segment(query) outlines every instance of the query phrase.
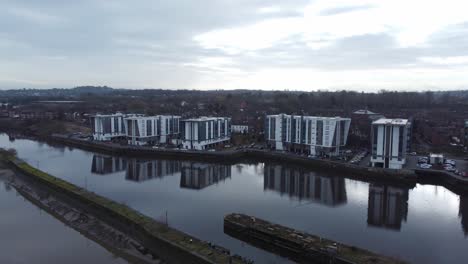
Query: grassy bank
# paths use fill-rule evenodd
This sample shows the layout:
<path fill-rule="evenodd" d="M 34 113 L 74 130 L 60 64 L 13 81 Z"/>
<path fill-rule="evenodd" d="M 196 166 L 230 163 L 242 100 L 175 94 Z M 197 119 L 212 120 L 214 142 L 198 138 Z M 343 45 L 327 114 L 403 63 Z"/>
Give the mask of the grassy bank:
<path fill-rule="evenodd" d="M 157 245 L 153 248 L 160 248 L 162 244 L 173 252 L 179 254 L 178 258 L 190 263 L 246 263 L 239 256 L 231 257 L 226 249 L 219 247 L 214 247 L 204 241 L 198 239 L 160 223 L 151 218 L 136 211 L 129 207 L 88 191 L 75 185 L 46 173 L 35 168 L 23 161 L 15 158 L 13 155 L 2 155 L 2 157 L 8 159 L 11 165 L 21 172 L 60 193 L 68 196 L 72 199 L 78 200 L 94 211 L 99 210 L 100 214 L 120 222 L 133 230 L 133 234 L 145 242 L 145 243 Z M 149 244 L 148 249 L 153 247 Z"/>

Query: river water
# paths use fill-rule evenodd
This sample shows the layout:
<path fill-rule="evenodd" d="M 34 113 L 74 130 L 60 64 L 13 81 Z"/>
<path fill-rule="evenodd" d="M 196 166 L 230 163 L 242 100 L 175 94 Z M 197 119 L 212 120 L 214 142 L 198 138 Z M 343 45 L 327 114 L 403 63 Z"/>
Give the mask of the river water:
<path fill-rule="evenodd" d="M 116 257 L 96 243 L 86 238 L 76 231 L 68 227 L 24 198 L 13 188 L 6 183 L 0 176 L 0 263 L 10 264 L 24 264 L 43 263 L 56 264 L 67 263 L 71 264 L 90 263 L 127 263 L 124 260 Z"/>
<path fill-rule="evenodd" d="M 202 239 L 224 246 L 241 255 L 252 259 L 257 263 L 285 263 L 285 259 L 248 245 L 223 233 L 223 215 L 235 212 L 244 213 L 344 243 L 364 248 L 375 252 L 400 258 L 413 263 L 457 263 L 468 258 L 468 194 L 456 194 L 441 186 L 423 185 L 419 184 L 412 188 L 378 183 L 369 183 L 346 178 L 347 175 L 324 171 L 313 171 L 283 164 L 261 163 L 230 165 L 172 160 L 145 160 L 128 157 L 115 157 L 63 146 L 54 146 L 31 140 L 20 139 L 12 140 L 5 134 L 0 134 L 0 147 L 16 149 L 19 157 L 42 170 L 92 191 L 132 207 L 149 216 L 161 221 L 167 221 L 169 225 Z"/>

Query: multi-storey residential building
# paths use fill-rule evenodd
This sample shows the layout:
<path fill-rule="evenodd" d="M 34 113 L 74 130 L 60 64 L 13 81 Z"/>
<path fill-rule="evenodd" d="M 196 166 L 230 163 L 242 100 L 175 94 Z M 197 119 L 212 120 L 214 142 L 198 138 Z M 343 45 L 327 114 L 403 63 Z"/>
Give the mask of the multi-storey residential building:
<path fill-rule="evenodd" d="M 127 116 L 121 113 L 114 114 L 105 115 L 101 114 L 97 114 L 91 117 L 91 123 L 93 134 L 94 140 L 104 141 L 108 141 L 117 138 L 125 138 L 126 134 L 124 119 Z"/>
<path fill-rule="evenodd" d="M 270 147 L 277 150 L 285 150 L 310 154 L 311 156 L 322 155 L 338 155 L 341 147 L 346 145 L 351 119 L 338 117 L 322 117 L 279 114 L 277 115 L 268 115 L 265 119 L 265 137 Z"/>
<path fill-rule="evenodd" d="M 182 164 L 180 186 L 181 188 L 198 189 L 202 189 L 206 187 L 211 185 L 216 184 L 227 179 L 231 177 L 231 166 L 219 164 L 193 163 L 194 162 L 183 162 Z"/>
<path fill-rule="evenodd" d="M 230 125 L 231 119 L 226 117 L 199 117 L 201 118 L 187 119 L 181 121 L 181 134 L 182 144 L 184 149 L 190 149 L 203 150 L 211 148 L 217 145 L 221 144 L 230 140 L 231 136 Z"/>
<path fill-rule="evenodd" d="M 180 122 L 181 118 L 180 116 L 164 115 L 159 115 L 161 127 L 160 125 L 160 143 L 165 144 L 171 143 L 177 145 L 180 138 Z"/>
<path fill-rule="evenodd" d="M 180 116 L 133 116 L 124 119 L 126 124 L 127 138 L 129 144 L 134 145 L 141 145 L 162 143 L 163 144 L 172 143 L 176 144 L 175 140 L 177 140 L 179 133 L 179 126 Z"/>
<path fill-rule="evenodd" d="M 411 123 L 406 119 L 389 119 L 383 118 L 373 122 L 371 130 L 371 142 L 372 146 L 371 157 L 371 161 L 372 167 L 378 167 L 394 169 L 401 169 L 406 162 L 406 155 L 410 138 L 410 129 Z"/>
<path fill-rule="evenodd" d="M 281 194 L 281 195 L 286 194 L 291 198 L 295 198 L 300 200 L 305 199 L 320 203 L 329 206 L 338 206 L 347 202 L 347 197 L 345 179 L 341 177 L 325 177 L 317 175 L 313 172 L 306 172 L 296 169 L 287 168 L 280 165 L 274 165 L 266 164 L 264 168 L 264 190 L 273 190 Z"/>

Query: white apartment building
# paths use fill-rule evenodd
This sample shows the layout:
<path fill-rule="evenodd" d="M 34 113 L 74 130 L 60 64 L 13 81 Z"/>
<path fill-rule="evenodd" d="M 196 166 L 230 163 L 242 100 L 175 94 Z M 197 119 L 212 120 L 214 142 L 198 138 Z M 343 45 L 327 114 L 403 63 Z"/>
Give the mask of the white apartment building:
<path fill-rule="evenodd" d="M 248 132 L 249 127 L 246 125 L 231 125 L 231 131 L 232 133 L 247 134 Z"/>
<path fill-rule="evenodd" d="M 371 133 L 372 151 L 371 161 L 372 167 L 378 167 L 394 169 L 401 169 L 406 162 L 406 153 L 409 140 L 411 123 L 406 119 L 390 119 L 382 118 L 372 123 Z"/>
<path fill-rule="evenodd" d="M 172 144 L 177 145 L 179 144 L 180 132 L 180 122 L 181 118 L 180 116 L 166 115 L 159 115 L 160 119 L 160 143 L 163 144 L 167 144 L 171 143 Z"/>
<path fill-rule="evenodd" d="M 165 144 L 170 143 L 177 144 L 177 140 L 179 133 L 179 126 L 180 116 L 132 116 L 124 119 L 126 126 L 128 144 L 133 145 L 137 145 L 156 144 L 160 143 Z"/>
<path fill-rule="evenodd" d="M 331 117 L 303 116 L 299 115 L 293 115 L 280 114 L 276 115 L 268 115 L 265 119 L 265 137 L 270 147 L 277 150 L 284 150 L 305 153 L 309 154 L 313 156 L 320 155 L 338 155 L 341 147 L 346 145 L 351 122 L 351 118 Z"/>
<path fill-rule="evenodd" d="M 184 149 L 190 149 L 203 150 L 211 148 L 223 143 L 230 141 L 231 136 L 230 125 L 231 119 L 227 117 L 201 117 L 199 118 L 189 119 L 181 121 L 182 130 L 181 133 L 182 144 Z"/>
<path fill-rule="evenodd" d="M 125 128 L 124 119 L 127 115 L 120 113 L 114 114 L 97 114 L 91 117 L 91 123 L 93 134 L 93 139 L 100 141 L 107 141 L 111 140 L 115 138 L 122 137 L 122 138 L 126 136 L 126 132 Z"/>

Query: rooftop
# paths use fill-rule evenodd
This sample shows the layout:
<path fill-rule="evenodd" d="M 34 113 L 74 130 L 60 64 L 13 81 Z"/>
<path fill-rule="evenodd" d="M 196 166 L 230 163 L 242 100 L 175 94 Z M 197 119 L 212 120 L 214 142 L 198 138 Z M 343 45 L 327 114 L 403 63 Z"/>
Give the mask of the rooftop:
<path fill-rule="evenodd" d="M 182 120 L 185 121 L 191 121 L 195 122 L 200 121 L 208 121 L 222 119 L 228 119 L 228 117 L 208 117 L 204 116 L 202 117 L 197 118 L 193 118 Z"/>
<path fill-rule="evenodd" d="M 379 125 L 406 125 L 410 122 L 406 119 L 394 119 L 382 118 L 377 120 L 373 122 L 372 123 L 372 124 Z"/>
<path fill-rule="evenodd" d="M 350 120 L 350 118 L 348 118 L 337 116 L 333 117 L 319 116 L 315 116 L 299 115 L 295 115 L 281 114 L 277 114 L 275 115 L 267 115 L 267 117 L 273 117 L 284 116 L 301 117 L 301 116 L 305 118 L 314 119 L 337 119 L 346 120 Z"/>
<path fill-rule="evenodd" d="M 140 120 L 143 119 L 156 119 L 162 117 L 167 117 L 180 118 L 180 116 L 164 115 L 149 116 L 139 115 L 129 115 L 131 116 L 127 116 L 126 119 Z"/>
<path fill-rule="evenodd" d="M 355 111 L 354 114 L 370 115 L 373 115 L 378 114 L 371 111 L 362 109 Z"/>

